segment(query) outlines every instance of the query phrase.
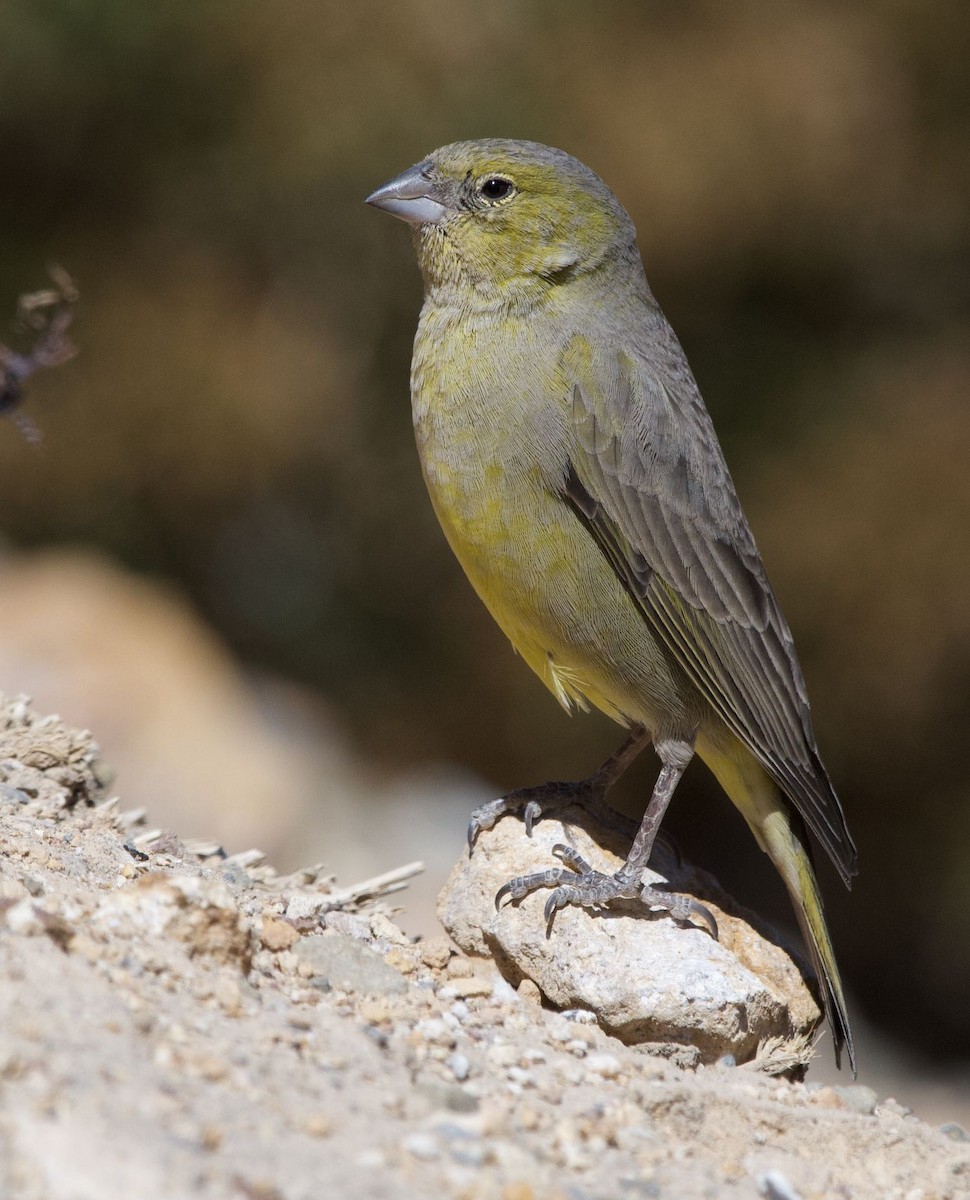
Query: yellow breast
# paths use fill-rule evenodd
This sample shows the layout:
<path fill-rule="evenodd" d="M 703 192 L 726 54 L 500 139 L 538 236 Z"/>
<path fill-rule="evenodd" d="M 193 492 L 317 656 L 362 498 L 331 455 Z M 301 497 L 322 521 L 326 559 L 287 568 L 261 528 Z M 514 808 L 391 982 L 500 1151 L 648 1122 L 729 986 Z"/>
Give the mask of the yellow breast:
<path fill-rule="evenodd" d="M 481 374 L 481 366 L 495 360 L 481 345 L 461 346 L 484 336 L 471 328 L 458 337 L 440 328 L 440 315 L 422 315 L 411 378 L 416 440 L 430 497 L 447 539 L 477 593 L 519 653 L 565 707 L 590 702 L 621 721 L 630 710 L 620 704 L 610 665 L 622 638 L 617 627 L 630 603 L 607 563 L 560 496 L 568 465 L 564 382 L 545 395 L 536 393 L 535 380 L 543 375 L 537 349 L 526 344 L 508 357 L 501 380 Z"/>

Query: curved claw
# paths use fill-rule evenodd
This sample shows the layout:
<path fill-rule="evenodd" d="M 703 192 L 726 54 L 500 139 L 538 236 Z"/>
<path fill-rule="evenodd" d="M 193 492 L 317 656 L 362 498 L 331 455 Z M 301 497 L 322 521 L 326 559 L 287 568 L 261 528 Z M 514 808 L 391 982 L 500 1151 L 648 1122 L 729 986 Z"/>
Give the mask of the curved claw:
<path fill-rule="evenodd" d="M 548 898 L 543 910 L 545 919 L 547 923 L 547 932 L 551 930 L 554 918 L 559 909 L 566 906 L 569 902 L 565 888 L 559 887 L 554 890 Z"/>
<path fill-rule="evenodd" d="M 713 915 L 707 907 L 689 896 L 673 893 L 646 885 L 640 889 L 640 898 L 644 905 L 662 908 L 676 921 L 685 922 L 695 927 L 692 918 L 698 918 L 715 941 L 719 941 L 719 933 L 717 923 Z"/>
<path fill-rule="evenodd" d="M 516 798 L 516 792 L 482 804 L 472 812 L 467 829 L 467 839 L 470 853 L 472 852 L 477 839 L 481 832 L 491 830 L 502 817 L 518 811 L 520 805 Z"/>
<path fill-rule="evenodd" d="M 480 832 L 493 828 L 501 813 L 496 811 L 488 811 L 497 807 L 497 803 L 492 801 L 490 805 L 483 805 L 474 811 L 469 821 L 467 829 L 467 840 L 470 854 L 473 850 Z"/>
<path fill-rule="evenodd" d="M 714 941 L 719 941 L 719 932 L 716 920 L 711 912 L 702 904 L 696 901 L 690 900 L 689 907 L 691 914 L 701 919 Z"/>
<path fill-rule="evenodd" d="M 541 817 L 542 811 L 542 806 L 537 800 L 530 800 L 525 806 L 523 813 L 524 826 L 528 837 L 532 838 L 534 822 Z"/>
<path fill-rule="evenodd" d="M 504 899 L 512 896 L 513 889 L 510 882 L 507 882 L 501 886 L 496 894 L 494 903 L 496 912 L 500 911 Z"/>

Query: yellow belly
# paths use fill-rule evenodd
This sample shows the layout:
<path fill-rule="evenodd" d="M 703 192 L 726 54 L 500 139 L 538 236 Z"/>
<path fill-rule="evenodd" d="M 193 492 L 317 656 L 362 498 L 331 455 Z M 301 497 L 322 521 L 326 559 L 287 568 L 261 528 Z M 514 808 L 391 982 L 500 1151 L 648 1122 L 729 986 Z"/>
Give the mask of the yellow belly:
<path fill-rule="evenodd" d="M 519 653 L 565 707 L 593 705 L 623 724 L 640 723 L 652 730 L 690 725 L 696 698 L 676 668 L 672 666 L 601 551 L 561 496 L 569 459 L 566 408 L 533 391 L 536 374 L 555 374 L 536 367 L 537 348 L 525 344 L 506 366 L 499 384 L 490 377 L 468 376 L 468 364 L 490 361 L 481 344 L 466 345 L 461 355 L 440 314 L 425 313 L 417 339 L 412 374 L 412 397 L 416 439 L 429 494 L 447 539 L 479 596 Z M 464 328 L 462 336 L 475 342 L 479 335 Z M 568 396 L 566 381 L 552 393 Z"/>
<path fill-rule="evenodd" d="M 685 715 L 682 681 L 674 678 L 646 623 L 595 543 L 565 502 L 548 487 L 540 470 L 514 463 L 512 471 L 493 462 L 482 472 L 455 468 L 433 455 L 423 455 L 430 496 L 446 537 L 476 592 L 517 650 L 564 707 L 592 705 L 623 724 L 640 723 L 652 729 Z"/>

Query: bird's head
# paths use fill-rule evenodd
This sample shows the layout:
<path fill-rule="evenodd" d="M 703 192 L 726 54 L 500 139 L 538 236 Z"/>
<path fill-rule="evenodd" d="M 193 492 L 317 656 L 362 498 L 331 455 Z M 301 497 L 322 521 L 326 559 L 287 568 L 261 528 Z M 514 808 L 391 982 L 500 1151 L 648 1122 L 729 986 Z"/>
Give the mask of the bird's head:
<path fill-rule="evenodd" d="M 408 222 L 413 227 L 419 260 L 428 287 L 471 286 L 485 303 L 514 301 L 519 296 L 531 296 L 618 261 L 640 260 L 635 247 L 635 231 L 628 215 L 601 179 L 576 159 L 562 151 L 532 142 L 485 139 L 445 145 L 377 190 L 366 201 Z"/>

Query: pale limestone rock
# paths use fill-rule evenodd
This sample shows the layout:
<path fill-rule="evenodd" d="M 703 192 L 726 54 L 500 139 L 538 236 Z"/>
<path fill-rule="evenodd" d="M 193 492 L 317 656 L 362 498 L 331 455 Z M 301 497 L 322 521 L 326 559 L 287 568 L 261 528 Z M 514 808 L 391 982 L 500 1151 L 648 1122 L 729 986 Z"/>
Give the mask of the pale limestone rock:
<path fill-rule="evenodd" d="M 529 978 L 553 1006 L 590 1010 L 604 1029 L 628 1043 L 675 1043 L 696 1048 L 702 1061 L 712 1062 L 729 1053 L 740 1063 L 754 1059 L 762 1042 L 780 1038 L 803 1046 L 820 1019 L 819 1010 L 789 953 L 753 927 L 711 876 L 676 861 L 660 846 L 656 855 L 667 875 L 645 872 L 646 882 L 662 882 L 703 902 L 718 922 L 718 942 L 704 928 L 679 924 L 661 911 L 649 912 L 629 901 L 596 911 L 568 907 L 558 912 L 548 937 L 543 911 L 549 890 L 533 892 L 518 905 L 507 903 L 496 913 L 494 898 L 501 885 L 513 877 L 554 866 L 553 844 L 571 843 L 595 868 L 610 872 L 620 867 L 625 839 L 593 823 L 589 816 L 570 808 L 567 825 L 552 817 L 537 822 L 531 840 L 519 820 L 505 816 L 494 828 L 480 834 L 472 856 L 462 855 L 439 898 L 439 919 L 465 953 L 493 956 L 502 972 L 514 986 Z"/>

